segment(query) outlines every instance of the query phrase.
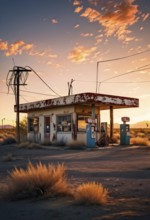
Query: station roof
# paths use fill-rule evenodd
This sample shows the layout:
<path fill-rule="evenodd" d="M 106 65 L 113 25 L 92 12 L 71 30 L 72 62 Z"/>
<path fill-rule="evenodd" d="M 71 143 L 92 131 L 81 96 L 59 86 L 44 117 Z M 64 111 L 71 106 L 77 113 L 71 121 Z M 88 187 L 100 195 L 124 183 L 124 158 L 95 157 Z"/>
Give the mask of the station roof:
<path fill-rule="evenodd" d="M 124 108 L 139 107 L 139 99 L 135 98 L 126 97 L 110 95 L 94 93 L 79 93 L 81 94 L 77 94 L 68 96 L 64 96 L 56 98 L 44 100 L 33 102 L 22 104 L 19 105 L 19 111 L 25 113 L 29 112 L 30 111 L 41 110 L 46 109 L 57 108 L 55 107 L 74 105 L 86 105 L 91 106 L 93 103 L 96 106 L 100 107 L 101 110 L 106 110 L 110 108 L 110 106 L 113 106 L 114 109 Z M 15 107 L 15 112 L 16 110 L 16 105 Z"/>

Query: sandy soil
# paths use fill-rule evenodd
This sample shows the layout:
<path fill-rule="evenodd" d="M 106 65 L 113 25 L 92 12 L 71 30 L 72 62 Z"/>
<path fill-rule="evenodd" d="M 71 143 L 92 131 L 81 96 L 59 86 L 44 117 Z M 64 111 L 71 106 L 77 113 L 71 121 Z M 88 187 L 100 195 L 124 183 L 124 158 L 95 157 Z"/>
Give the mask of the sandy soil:
<path fill-rule="evenodd" d="M 44 163 L 52 163 L 56 164 L 59 162 L 64 162 L 67 168 L 68 178 L 76 185 L 83 182 L 92 181 L 100 182 L 109 190 L 110 200 L 107 205 L 99 206 L 87 206 L 74 204 L 70 198 L 56 198 L 44 200 L 31 200 L 11 201 L 0 199 L 0 219 L 3 220 L 35 220 L 48 220 L 52 219 L 73 220 L 81 220 L 120 219 L 141 219 L 143 220 L 150 219 L 150 148 L 146 147 L 138 147 L 134 146 L 130 147 L 121 147 L 121 146 L 105 148 L 101 148 L 94 150 L 75 150 L 55 148 L 47 148 L 34 150 L 28 149 L 19 149 L 14 145 L 0 145 L 0 186 L 4 184 L 7 180 L 8 171 L 10 171 L 15 167 L 23 167 L 25 168 L 29 160 L 33 163 L 40 161 Z M 14 160 L 6 162 L 2 160 L 3 158 L 12 152 Z"/>

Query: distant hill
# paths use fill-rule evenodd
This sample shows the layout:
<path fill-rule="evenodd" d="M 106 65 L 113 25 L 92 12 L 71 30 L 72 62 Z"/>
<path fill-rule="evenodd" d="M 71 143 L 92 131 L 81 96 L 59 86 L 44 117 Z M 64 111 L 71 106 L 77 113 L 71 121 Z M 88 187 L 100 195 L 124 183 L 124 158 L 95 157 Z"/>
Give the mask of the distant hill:
<path fill-rule="evenodd" d="M 141 121 L 143 122 L 134 123 L 136 124 L 131 124 L 131 128 L 150 128 L 150 121 Z"/>
<path fill-rule="evenodd" d="M 150 128 L 150 121 L 143 121 L 136 123 L 132 124 L 128 123 L 130 124 L 130 128 Z M 114 124 L 114 128 L 120 128 L 120 124 L 116 123 Z"/>
<path fill-rule="evenodd" d="M 0 129 L 13 129 L 15 127 L 11 125 L 3 125 L 3 128 L 2 125 L 0 125 Z"/>

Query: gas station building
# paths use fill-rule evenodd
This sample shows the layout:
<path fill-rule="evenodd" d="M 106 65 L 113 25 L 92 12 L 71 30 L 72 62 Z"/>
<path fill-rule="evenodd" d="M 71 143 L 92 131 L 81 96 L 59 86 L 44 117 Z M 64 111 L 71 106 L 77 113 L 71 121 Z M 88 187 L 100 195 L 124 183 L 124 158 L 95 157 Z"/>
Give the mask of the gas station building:
<path fill-rule="evenodd" d="M 115 109 L 126 108 L 132 108 L 139 107 L 139 99 L 127 97 L 108 95 L 104 94 L 92 93 L 82 93 L 78 94 L 45 100 L 22 104 L 19 105 L 19 113 L 27 113 L 28 121 L 28 126 L 27 137 L 28 141 L 36 142 L 42 144 L 46 144 L 55 142 L 60 143 L 67 145 L 72 144 L 79 145 L 83 145 L 89 147 L 95 147 L 96 141 L 100 138 L 101 132 L 101 119 L 100 115 L 101 111 L 108 110 L 110 111 L 110 140 L 113 136 L 113 126 L 114 122 L 113 117 L 113 112 Z M 15 110 L 16 112 L 16 105 Z"/>

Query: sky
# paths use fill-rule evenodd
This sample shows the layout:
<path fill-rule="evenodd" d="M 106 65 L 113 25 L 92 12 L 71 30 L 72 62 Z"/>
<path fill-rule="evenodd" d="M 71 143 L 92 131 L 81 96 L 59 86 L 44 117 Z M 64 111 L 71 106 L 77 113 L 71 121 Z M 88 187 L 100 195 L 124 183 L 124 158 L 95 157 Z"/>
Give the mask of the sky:
<path fill-rule="evenodd" d="M 63 96 L 68 95 L 68 84 L 73 78 L 73 94 L 88 92 L 96 92 L 96 88 L 98 93 L 131 97 L 138 98 L 140 104 L 139 108 L 123 109 L 114 111 L 114 123 L 121 123 L 121 117 L 126 116 L 130 117 L 130 123 L 134 123 L 145 120 L 150 120 L 150 15 L 150 0 L 31 0 L 0 0 L 0 125 L 3 119 L 5 124 L 14 124 L 16 119 L 14 111 L 15 98 L 11 87 L 8 94 L 8 88 L 6 84 L 7 73 L 15 66 L 25 67 L 30 66 L 48 85 L 47 87 L 34 72 L 30 72 L 25 86 L 20 86 L 20 103 L 30 102 L 58 97 L 56 94 Z M 109 112 L 102 112 L 102 120 L 107 120 Z"/>

